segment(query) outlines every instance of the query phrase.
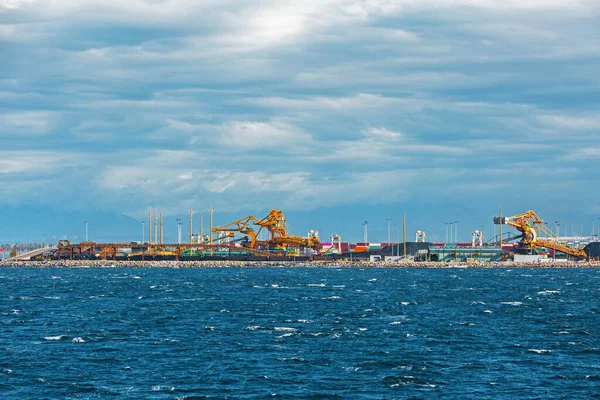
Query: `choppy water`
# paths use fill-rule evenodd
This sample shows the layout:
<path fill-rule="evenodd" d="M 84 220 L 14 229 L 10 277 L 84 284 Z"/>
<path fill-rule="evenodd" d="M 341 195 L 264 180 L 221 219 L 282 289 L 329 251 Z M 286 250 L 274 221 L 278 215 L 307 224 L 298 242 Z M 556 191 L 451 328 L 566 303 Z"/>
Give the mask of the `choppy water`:
<path fill-rule="evenodd" d="M 228 269 L 105 269 L 0 269 L 0 391 L 2 398 L 123 398 L 142 399 L 207 398 L 314 398 L 415 399 L 448 398 L 472 399 L 553 398 L 577 399 L 600 398 L 600 270 L 586 269 L 501 270 L 497 269 L 325 269 L 314 268 Z"/>

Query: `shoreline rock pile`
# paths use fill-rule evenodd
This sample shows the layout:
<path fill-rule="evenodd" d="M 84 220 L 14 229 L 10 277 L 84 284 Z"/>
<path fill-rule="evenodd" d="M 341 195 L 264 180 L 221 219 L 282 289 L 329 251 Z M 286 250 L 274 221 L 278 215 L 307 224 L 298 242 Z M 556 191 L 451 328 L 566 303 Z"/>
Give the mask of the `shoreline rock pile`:
<path fill-rule="evenodd" d="M 504 262 L 451 263 L 443 262 L 423 262 L 389 261 L 374 262 L 364 261 L 328 261 L 324 262 L 306 261 L 295 262 L 289 261 L 284 262 L 262 261 L 140 261 L 77 260 L 59 260 L 57 261 L 10 261 L 0 262 L 0 268 L 103 268 L 112 267 L 135 268 L 210 268 L 243 267 L 260 268 L 293 267 L 316 268 L 454 268 L 579 268 L 600 268 L 600 261 L 526 263 Z"/>

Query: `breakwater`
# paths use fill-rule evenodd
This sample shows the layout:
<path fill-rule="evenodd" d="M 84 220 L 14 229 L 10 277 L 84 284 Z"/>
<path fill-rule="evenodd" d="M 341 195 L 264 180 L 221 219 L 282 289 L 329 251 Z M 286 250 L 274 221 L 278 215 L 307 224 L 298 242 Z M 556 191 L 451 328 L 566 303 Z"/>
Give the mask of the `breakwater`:
<path fill-rule="evenodd" d="M 94 260 L 57 260 L 53 261 L 22 261 L 0 262 L 0 268 L 89 268 L 118 267 L 169 268 L 216 268 L 239 267 L 260 268 L 273 267 L 338 268 L 475 268 L 600 268 L 600 261 L 558 262 L 529 263 L 501 262 L 461 263 L 429 262 L 385 261 L 378 262 L 360 261 L 329 261 L 325 262 L 303 261 L 296 262 L 250 261 L 119 261 Z"/>

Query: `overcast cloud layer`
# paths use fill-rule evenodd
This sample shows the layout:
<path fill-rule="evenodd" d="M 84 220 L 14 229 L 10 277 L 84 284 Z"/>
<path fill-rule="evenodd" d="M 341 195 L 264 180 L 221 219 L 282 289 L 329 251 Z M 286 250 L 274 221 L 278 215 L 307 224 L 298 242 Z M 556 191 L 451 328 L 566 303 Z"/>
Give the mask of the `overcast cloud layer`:
<path fill-rule="evenodd" d="M 211 0 L 194 2 L 179 0 L 82 1 L 76 0 L 0 0 L 0 179 L 2 204 L 33 203 L 116 210 L 141 217 L 149 205 L 162 207 L 168 215 L 209 205 L 245 214 L 274 207 L 295 210 L 363 204 L 396 204 L 408 207 L 428 199 L 492 205 L 512 204 L 517 212 L 533 208 L 554 216 L 575 209 L 590 215 L 600 214 L 598 167 L 600 156 L 600 3 L 595 0 L 432 0 L 322 0 L 286 1 Z"/>

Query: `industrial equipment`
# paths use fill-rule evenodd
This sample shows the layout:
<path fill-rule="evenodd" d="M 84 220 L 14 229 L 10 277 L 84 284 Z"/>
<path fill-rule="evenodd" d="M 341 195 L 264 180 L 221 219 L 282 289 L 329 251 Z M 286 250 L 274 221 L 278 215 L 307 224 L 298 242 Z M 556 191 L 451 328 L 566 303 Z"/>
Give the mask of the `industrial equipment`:
<path fill-rule="evenodd" d="M 483 231 L 479 230 L 474 230 L 476 231 L 472 232 L 472 247 L 479 247 L 483 246 L 484 236 Z"/>
<path fill-rule="evenodd" d="M 584 250 L 559 243 L 555 233 L 551 229 L 547 228 L 543 220 L 533 211 L 529 211 L 510 217 L 494 217 L 494 223 L 499 225 L 504 224 L 514 227 L 521 232 L 520 246 L 527 249 L 542 248 L 553 249 L 575 257 L 583 258 L 588 257 Z M 538 232 L 542 233 L 549 238 L 556 238 L 556 241 L 538 238 Z"/>
<path fill-rule="evenodd" d="M 325 255 L 333 253 L 340 254 L 342 253 L 342 240 L 340 235 L 334 234 L 330 236 L 330 238 L 331 242 L 329 247 L 324 247 L 321 251 L 321 255 Z M 316 232 L 314 231 L 310 231 L 309 233 L 309 237 L 310 237 L 312 232 Z"/>
<path fill-rule="evenodd" d="M 246 235 L 247 239 L 242 243 L 244 247 L 252 248 L 261 247 L 271 250 L 306 249 L 312 249 L 318 252 L 321 248 L 321 243 L 319 239 L 317 231 L 310 231 L 308 237 L 304 238 L 288 234 L 287 222 L 282 210 L 271 209 L 268 215 L 260 220 L 253 216 L 248 216 L 225 225 L 213 228 L 211 233 L 226 233 L 233 241 L 235 236 L 235 232 Z M 268 233 L 268 237 L 264 242 L 257 239 L 264 228 Z"/>

